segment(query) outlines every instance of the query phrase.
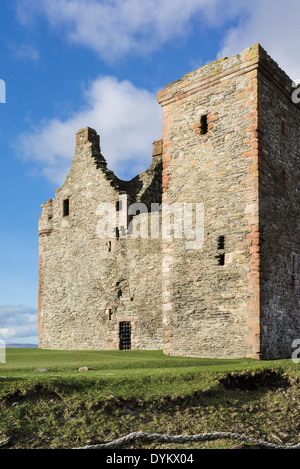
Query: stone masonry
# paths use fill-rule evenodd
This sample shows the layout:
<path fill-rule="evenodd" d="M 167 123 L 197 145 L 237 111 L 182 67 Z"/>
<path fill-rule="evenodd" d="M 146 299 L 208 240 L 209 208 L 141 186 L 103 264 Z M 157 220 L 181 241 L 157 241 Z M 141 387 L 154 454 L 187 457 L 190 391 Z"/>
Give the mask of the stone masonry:
<path fill-rule="evenodd" d="M 108 169 L 100 148 L 100 140 L 95 130 L 88 128 L 78 131 L 72 168 L 62 188 L 57 190 L 54 198 L 43 204 L 39 225 L 40 250 L 39 309 L 39 346 L 46 349 L 143 350 L 163 349 L 166 354 L 203 357 L 272 359 L 290 357 L 292 353 L 292 342 L 300 337 L 300 262 L 299 225 L 300 221 L 299 160 L 300 107 L 292 101 L 293 83 L 258 44 L 237 55 L 211 63 L 166 86 L 158 95 L 158 101 L 163 109 L 163 138 L 153 143 L 153 160 L 150 168 L 130 181 L 121 181 Z M 151 235 L 151 209 L 154 205 L 161 225 L 163 206 L 174 207 L 174 203 L 180 206 L 202 204 L 204 212 L 204 242 L 198 248 L 187 248 L 186 238 L 173 236 L 176 230 L 175 224 L 168 237 Z M 99 218 L 99 203 L 116 207 L 115 232 L 105 239 L 99 237 L 96 229 Z M 147 236 L 132 236 L 132 226 L 140 226 L 143 219 L 148 225 Z M 131 210 L 138 204 L 143 204 L 147 213 Z"/>

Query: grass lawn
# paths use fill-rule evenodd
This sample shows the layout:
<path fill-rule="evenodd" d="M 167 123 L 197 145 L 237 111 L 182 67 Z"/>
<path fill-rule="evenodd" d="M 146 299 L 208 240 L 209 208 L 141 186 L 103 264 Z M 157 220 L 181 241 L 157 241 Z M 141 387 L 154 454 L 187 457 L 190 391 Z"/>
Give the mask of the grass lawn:
<path fill-rule="evenodd" d="M 169 357 L 158 351 L 50 351 L 34 349 L 7 349 L 6 364 L 0 364 L 0 441 L 9 438 L 9 443 L 5 448 L 70 448 L 106 442 L 135 431 L 143 431 L 152 433 L 191 434 L 222 431 L 242 433 L 255 438 L 288 445 L 300 442 L 300 365 L 293 364 L 291 360 L 260 362 L 248 359 L 227 360 Z M 232 448 L 237 442 L 220 440 L 215 442 L 179 445 L 168 445 L 135 443 L 130 448 Z M 35 368 L 47 368 L 52 371 L 46 373 L 36 372 Z M 79 367 L 88 367 L 89 371 L 79 372 Z"/>

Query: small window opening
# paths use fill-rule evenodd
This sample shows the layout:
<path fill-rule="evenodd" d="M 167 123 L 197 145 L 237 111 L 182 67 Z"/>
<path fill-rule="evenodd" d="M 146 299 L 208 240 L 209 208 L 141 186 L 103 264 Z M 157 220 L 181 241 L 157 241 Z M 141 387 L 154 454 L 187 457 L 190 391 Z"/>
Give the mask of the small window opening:
<path fill-rule="evenodd" d="M 117 201 L 116 204 L 116 211 L 121 211 L 122 209 L 122 201 Z"/>
<path fill-rule="evenodd" d="M 115 231 L 116 239 L 119 239 L 120 237 L 120 235 L 119 228 L 115 228 Z"/>
<path fill-rule="evenodd" d="M 122 297 L 122 293 L 123 295 L 121 288 L 120 290 L 119 288 L 118 293 L 117 295 L 118 299 Z"/>
<path fill-rule="evenodd" d="M 108 316 L 108 320 L 111 321 L 112 320 L 113 312 L 111 308 L 110 307 L 107 311 Z"/>
<path fill-rule="evenodd" d="M 208 120 L 207 115 L 202 115 L 200 121 L 200 134 L 203 135 L 207 134 L 208 130 Z"/>
<path fill-rule="evenodd" d="M 108 252 L 111 252 L 112 250 L 112 242 L 110 241 L 109 240 L 107 244 L 108 250 Z"/>
<path fill-rule="evenodd" d="M 224 266 L 225 264 L 225 254 L 221 254 L 218 256 L 216 256 L 216 259 L 218 259 L 218 265 L 220 266 Z"/>
<path fill-rule="evenodd" d="M 70 211 L 69 210 L 69 199 L 64 199 L 63 202 L 63 217 L 69 216 Z"/>
<path fill-rule="evenodd" d="M 224 250 L 225 248 L 225 236 L 219 236 L 218 239 L 218 250 Z M 218 265 L 220 266 L 224 266 L 225 264 L 225 253 L 223 253 L 216 256 L 216 259 L 218 259 Z"/>
<path fill-rule="evenodd" d="M 225 248 L 225 237 L 223 236 L 219 236 L 218 241 L 218 250 L 224 250 Z"/>
<path fill-rule="evenodd" d="M 292 270 L 291 283 L 292 287 L 296 287 L 298 282 L 297 275 L 298 268 L 297 263 L 298 265 L 297 258 L 297 257 L 294 253 L 292 256 Z"/>
<path fill-rule="evenodd" d="M 53 219 L 53 215 L 48 215 L 48 219 L 49 221 Z"/>

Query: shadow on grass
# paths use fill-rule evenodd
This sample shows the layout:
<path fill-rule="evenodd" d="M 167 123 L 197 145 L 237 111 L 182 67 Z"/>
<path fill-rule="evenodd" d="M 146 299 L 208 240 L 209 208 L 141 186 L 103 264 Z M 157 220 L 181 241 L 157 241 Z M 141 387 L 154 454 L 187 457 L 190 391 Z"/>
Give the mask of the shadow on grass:
<path fill-rule="evenodd" d="M 148 407 L 155 407 L 158 411 L 162 410 L 166 411 L 179 407 L 183 410 L 193 406 L 209 405 L 225 399 L 229 401 L 243 400 L 251 401 L 259 399 L 259 397 L 272 390 L 289 388 L 290 384 L 289 378 L 280 371 L 271 369 L 265 369 L 258 372 L 247 371 L 242 373 L 236 372 L 227 373 L 218 378 L 216 387 L 206 390 L 197 390 L 188 395 L 180 396 L 163 396 L 157 399 L 145 400 L 139 399 L 132 397 L 125 398 L 112 396 L 104 401 L 100 401 L 91 407 L 94 411 L 101 410 L 108 413 L 112 413 L 119 409 L 142 409 Z"/>
<path fill-rule="evenodd" d="M 97 391 L 93 398 L 94 402 L 90 408 L 94 411 L 100 410 L 109 414 L 119 409 L 140 409 L 154 406 L 158 410 L 165 410 L 177 407 L 183 409 L 210 403 L 207 401 L 220 401 L 224 399 L 234 400 L 239 399 L 251 401 L 256 399 L 270 390 L 280 389 L 285 389 L 290 386 L 290 380 L 280 369 L 263 369 L 256 371 L 228 372 L 216 378 L 216 386 L 206 390 L 197 390 L 181 396 L 164 395 L 160 397 L 146 398 L 131 396 L 126 397 L 118 396 L 101 397 L 97 401 Z M 68 381 L 53 378 L 53 379 L 44 383 L 41 381 L 24 388 L 15 388 L 9 393 L 0 398 L 0 403 L 6 407 L 16 403 L 44 401 L 50 399 L 59 401 L 69 396 L 76 395 L 84 400 L 85 395 L 92 387 L 101 394 L 101 382 L 88 379 L 80 380 L 72 379 Z M 6 378 L 1 381 L 20 382 L 22 378 Z"/>

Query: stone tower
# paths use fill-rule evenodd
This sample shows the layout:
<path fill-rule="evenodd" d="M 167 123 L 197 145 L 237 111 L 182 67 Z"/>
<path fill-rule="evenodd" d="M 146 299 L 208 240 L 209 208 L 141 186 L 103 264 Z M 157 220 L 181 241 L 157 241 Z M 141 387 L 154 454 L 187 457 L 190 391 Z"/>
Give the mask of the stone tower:
<path fill-rule="evenodd" d="M 40 222 L 40 303 L 39 308 L 40 346 L 45 348 L 86 349 L 120 349 L 124 334 L 133 349 L 163 349 L 166 354 L 205 357 L 250 357 L 260 359 L 291 357 L 293 340 L 300 338 L 299 227 L 300 218 L 299 169 L 299 106 L 292 101 L 293 83 L 258 44 L 237 55 L 209 64 L 168 85 L 158 95 L 158 101 L 163 108 L 163 139 L 154 143 L 153 162 L 149 169 L 131 181 L 121 181 L 108 169 L 100 150 L 98 134 L 90 128 L 79 131 L 72 169 L 62 189 L 58 190 L 55 198 L 44 204 Z M 116 222 L 117 236 L 109 240 L 99 240 L 94 232 L 97 207 L 100 202 L 121 203 L 127 206 L 141 201 L 149 210 L 153 203 L 169 207 L 202 204 L 204 216 L 203 244 L 195 248 L 187 248 L 186 239 L 175 236 L 145 239 L 120 236 L 121 225 Z"/>

